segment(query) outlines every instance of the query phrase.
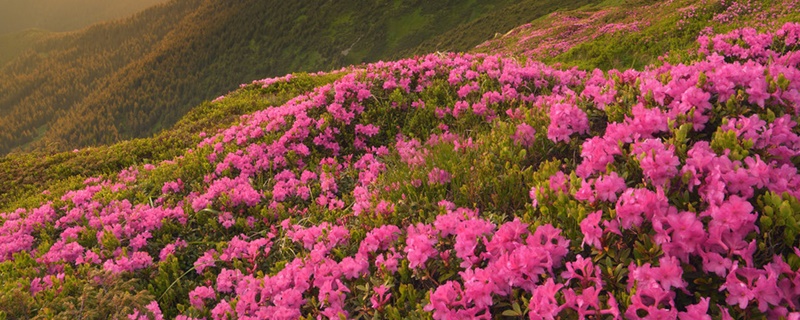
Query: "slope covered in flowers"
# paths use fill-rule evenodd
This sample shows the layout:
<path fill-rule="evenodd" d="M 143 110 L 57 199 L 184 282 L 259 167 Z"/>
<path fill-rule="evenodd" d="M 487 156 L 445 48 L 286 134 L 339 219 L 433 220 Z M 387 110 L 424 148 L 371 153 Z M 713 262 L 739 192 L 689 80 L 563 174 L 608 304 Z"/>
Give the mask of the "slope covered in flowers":
<path fill-rule="evenodd" d="M 343 70 L 337 79 L 279 105 L 247 114 L 237 125 L 200 136 L 201 142 L 174 159 L 85 180 L 80 189 L 42 194 L 43 203 L 0 214 L 0 318 L 90 317 L 243 319 L 348 318 L 373 317 L 437 319 L 523 317 L 676 318 L 691 319 L 764 315 L 770 318 L 795 317 L 800 308 L 800 261 L 797 236 L 800 231 L 799 117 L 800 107 L 800 24 L 787 24 L 767 34 L 748 29 L 698 39 L 700 48 L 687 63 L 651 65 L 643 71 L 562 70 L 536 62 L 486 54 L 437 54 Z M 297 78 L 291 76 L 254 82 L 216 104 L 247 94 L 253 100 L 291 87 Z"/>
<path fill-rule="evenodd" d="M 800 20 L 800 1 L 794 0 L 755 1 L 751 0 L 675 0 L 663 1 L 629 0 L 623 2 L 608 0 L 597 3 L 586 4 L 579 9 L 555 12 L 520 26 L 499 37 L 486 41 L 472 51 L 476 52 L 513 54 L 551 63 L 560 63 L 585 69 L 600 68 L 604 70 L 630 68 L 639 69 L 665 58 L 672 62 L 679 62 L 686 58 L 686 48 L 695 47 L 696 36 L 730 32 L 736 28 L 750 27 L 762 30 L 774 30 L 785 23 Z"/>

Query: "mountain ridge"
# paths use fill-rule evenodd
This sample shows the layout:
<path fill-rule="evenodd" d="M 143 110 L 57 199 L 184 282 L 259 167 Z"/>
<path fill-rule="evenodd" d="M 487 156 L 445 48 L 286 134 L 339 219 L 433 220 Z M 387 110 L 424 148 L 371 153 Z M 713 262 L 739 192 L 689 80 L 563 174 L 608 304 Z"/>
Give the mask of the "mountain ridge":
<path fill-rule="evenodd" d="M 67 1 L 47 0 L 5 0 L 0 2 L 0 35 L 11 33 L 33 28 L 43 29 L 52 32 L 74 31 L 102 21 L 122 18 L 140 11 L 157 4 L 165 2 L 167 0 L 118 0 L 110 1 L 88 0 L 71 0 Z"/>

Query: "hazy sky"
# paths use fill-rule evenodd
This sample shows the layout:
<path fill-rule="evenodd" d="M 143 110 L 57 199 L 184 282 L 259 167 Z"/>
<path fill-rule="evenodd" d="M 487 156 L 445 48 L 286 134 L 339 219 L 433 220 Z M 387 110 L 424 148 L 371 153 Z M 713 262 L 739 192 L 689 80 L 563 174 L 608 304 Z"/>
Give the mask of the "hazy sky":
<path fill-rule="evenodd" d="M 169 0 L 0 0 L 0 34 L 5 34 L 31 28 L 37 28 L 52 31 L 68 31 L 80 29 L 97 22 L 124 17 L 140 11 L 155 4 L 168 1 Z"/>

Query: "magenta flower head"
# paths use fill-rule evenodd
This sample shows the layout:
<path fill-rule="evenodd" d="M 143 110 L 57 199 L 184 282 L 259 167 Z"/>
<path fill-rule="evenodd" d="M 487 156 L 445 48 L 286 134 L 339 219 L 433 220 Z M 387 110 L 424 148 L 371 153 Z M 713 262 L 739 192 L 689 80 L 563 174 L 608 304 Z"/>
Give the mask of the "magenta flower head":
<path fill-rule="evenodd" d="M 512 138 L 515 144 L 523 146 L 527 148 L 532 146 L 534 142 L 535 136 L 535 129 L 529 125 L 525 123 L 520 123 L 522 124 L 517 125 L 516 131 Z"/>
<path fill-rule="evenodd" d="M 602 211 L 597 211 L 590 214 L 585 218 L 581 221 L 580 226 L 581 231 L 584 236 L 583 240 L 581 245 L 589 245 L 595 247 L 593 248 L 602 249 L 601 238 L 603 234 L 603 229 L 599 226 L 601 225 Z"/>
<path fill-rule="evenodd" d="M 580 108 L 569 103 L 557 103 L 550 107 L 549 117 L 550 115 L 550 124 L 548 128 L 548 138 L 554 142 L 560 142 L 558 141 L 570 142 L 570 136 L 574 133 L 588 133 L 589 127 L 588 117 Z"/>

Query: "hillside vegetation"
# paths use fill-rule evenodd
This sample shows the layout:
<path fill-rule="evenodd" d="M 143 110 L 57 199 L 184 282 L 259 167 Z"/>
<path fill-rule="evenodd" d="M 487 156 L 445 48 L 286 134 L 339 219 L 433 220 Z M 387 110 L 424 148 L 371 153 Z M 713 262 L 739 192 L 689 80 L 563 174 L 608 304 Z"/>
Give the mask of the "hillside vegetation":
<path fill-rule="evenodd" d="M 35 45 L 38 42 L 46 38 L 51 33 L 47 31 L 39 29 L 27 29 L 27 30 L 0 35 L 0 66 L 12 60 L 19 55 Z"/>
<path fill-rule="evenodd" d="M 176 0 L 148 10 L 129 19 L 94 26 L 84 31 L 45 41 L 0 70 L 0 126 L 7 128 L 0 135 L 0 154 L 15 150 L 65 151 L 84 146 L 114 143 L 128 138 L 149 136 L 171 126 L 192 107 L 236 88 L 236 84 L 297 71 L 331 70 L 352 64 L 400 57 L 399 52 L 419 46 L 426 40 L 450 30 L 462 30 L 456 42 L 438 45 L 425 44 L 426 50 L 466 50 L 487 39 L 486 31 L 504 32 L 516 25 L 561 8 L 570 8 L 589 1 L 544 1 L 532 7 L 520 7 L 510 0 L 478 1 L 371 1 L 366 3 L 354 1 L 302 2 L 264 1 Z M 511 5 L 518 9 L 504 24 L 491 24 L 481 18 L 503 12 Z"/>
<path fill-rule="evenodd" d="M 120 18 L 127 16 L 159 3 L 165 2 L 167 0 L 1 0 L 0 5 L 0 35 L 18 32 L 29 29 L 41 29 L 53 32 L 74 31 L 102 21 Z"/>
<path fill-rule="evenodd" d="M 331 72 L 299 73 L 253 81 L 223 96 L 199 104 L 171 128 L 149 138 L 55 154 L 15 153 L 0 161 L 0 318 L 83 319 L 312 319 L 316 318 L 463 319 L 622 319 L 791 319 L 800 316 L 800 28 L 789 1 L 662 2 L 600 3 L 541 17 L 478 48 L 498 53 L 433 53 L 386 62 L 359 64 Z M 616 25 L 632 15 L 590 19 L 597 12 L 652 12 L 670 12 L 641 22 L 655 27 L 591 33 L 585 25 Z M 579 66 L 626 64 L 625 57 L 605 55 L 626 50 L 648 62 L 639 69 L 583 69 Z M 668 26 L 696 30 L 676 38 L 657 38 Z M 526 43 L 550 43 L 547 34 L 562 34 L 554 53 Z M 575 23 L 572 34 L 553 22 L 568 17 L 589 20 Z M 778 24 L 760 23 L 771 9 Z M 705 19 L 731 13 L 730 20 Z M 741 9 L 757 3 L 759 11 Z"/>
<path fill-rule="evenodd" d="M 43 137 L 54 121 L 67 115 L 72 105 L 86 99 L 99 88 L 107 86 L 108 76 L 129 65 L 134 57 L 145 56 L 200 4 L 202 0 L 187 0 L 153 8 L 124 22 L 108 23 L 94 26 L 83 32 L 66 34 L 60 37 L 35 45 L 37 49 L 26 53 L 3 67 L 0 73 L 0 122 L 5 130 L 0 133 L 0 151 L 7 152 L 13 147 Z M 114 121 L 90 123 L 95 127 L 114 127 Z M 103 114 L 102 108 L 98 107 L 92 113 Z M 105 132 L 110 129 L 94 129 Z"/>
<path fill-rule="evenodd" d="M 501 36 L 478 45 L 472 52 L 501 53 L 551 63 L 559 63 L 566 67 L 576 66 L 585 70 L 599 68 L 603 70 L 632 68 L 639 69 L 662 60 L 679 63 L 687 58 L 687 49 L 697 47 L 696 40 L 699 35 L 708 35 L 727 32 L 739 28 L 748 27 L 764 30 L 776 29 L 787 22 L 800 21 L 799 1 L 670 1 L 628 0 L 624 1 L 606 0 L 585 5 L 578 10 L 557 12 L 519 26 Z"/>

